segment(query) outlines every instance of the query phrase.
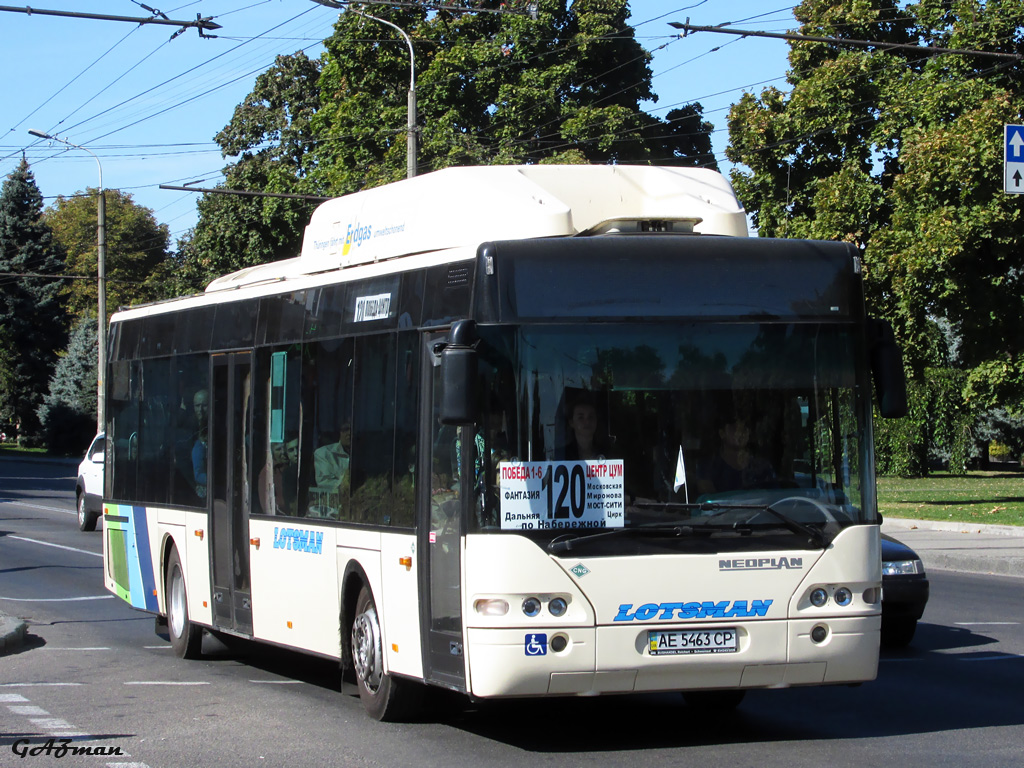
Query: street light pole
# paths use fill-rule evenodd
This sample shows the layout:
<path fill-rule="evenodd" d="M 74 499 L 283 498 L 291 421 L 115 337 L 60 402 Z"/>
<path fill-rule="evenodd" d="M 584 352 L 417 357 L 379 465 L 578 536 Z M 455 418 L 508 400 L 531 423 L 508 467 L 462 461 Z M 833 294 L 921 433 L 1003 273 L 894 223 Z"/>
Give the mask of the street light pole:
<path fill-rule="evenodd" d="M 362 17 L 379 22 L 397 31 L 404 39 L 409 50 L 410 60 L 410 82 L 407 103 L 407 179 L 416 176 L 416 136 L 417 108 L 415 86 L 415 61 L 413 47 L 409 35 L 403 30 L 392 22 L 374 16 L 350 7 L 347 11 Z"/>
<path fill-rule="evenodd" d="M 36 130 L 29 130 L 30 134 L 38 138 L 55 141 L 91 154 L 96 161 L 99 173 L 99 186 L 97 196 L 97 238 L 98 260 L 98 354 L 97 377 L 97 432 L 105 431 L 105 379 L 106 357 L 106 240 L 105 229 L 106 221 L 105 198 L 101 164 L 97 155 L 89 149 L 72 143 L 65 139 Z"/>

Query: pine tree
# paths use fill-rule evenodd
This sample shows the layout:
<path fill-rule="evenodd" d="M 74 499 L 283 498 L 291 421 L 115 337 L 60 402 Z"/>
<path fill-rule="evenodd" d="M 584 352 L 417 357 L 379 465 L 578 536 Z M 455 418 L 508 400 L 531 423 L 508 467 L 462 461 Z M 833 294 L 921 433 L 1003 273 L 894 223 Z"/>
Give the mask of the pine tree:
<path fill-rule="evenodd" d="M 0 325 L 6 350 L 0 357 L 0 383 L 0 415 L 18 425 L 19 439 L 34 438 L 38 432 L 37 410 L 42 400 L 57 353 L 65 344 L 64 312 L 60 298 L 61 284 L 60 277 L 64 269 L 63 252 L 53 239 L 50 229 L 42 220 L 42 197 L 25 158 L 4 182 L 0 196 Z"/>
<path fill-rule="evenodd" d="M 85 315 L 77 320 L 72 329 L 67 348 L 57 361 L 49 386 L 49 391 L 38 411 L 44 442 L 51 452 L 78 456 L 86 448 L 95 430 L 97 395 L 97 323 L 95 315 Z"/>

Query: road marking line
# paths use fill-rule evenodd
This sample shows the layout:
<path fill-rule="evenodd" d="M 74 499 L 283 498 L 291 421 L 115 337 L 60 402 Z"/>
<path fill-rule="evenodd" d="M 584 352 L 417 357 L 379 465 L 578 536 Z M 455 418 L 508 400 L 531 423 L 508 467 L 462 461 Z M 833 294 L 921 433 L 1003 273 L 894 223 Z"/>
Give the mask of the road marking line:
<path fill-rule="evenodd" d="M 74 686 L 82 686 L 82 683 L 64 682 L 37 682 L 35 683 L 0 683 L 0 688 L 16 688 L 39 687 Z M 0 702 L 4 701 L 3 697 L 9 694 L 0 694 Z"/>
<path fill-rule="evenodd" d="M 2 499 L 0 503 L 13 504 L 27 508 L 64 513 L 64 514 L 73 515 L 77 514 L 77 510 L 69 510 L 65 508 L 57 508 L 48 506 L 32 504 L 27 503 L 12 499 Z"/>
<path fill-rule="evenodd" d="M 23 702 L 27 702 L 29 700 L 19 694 L 0 694 L 0 703 Z"/>
<path fill-rule="evenodd" d="M 81 549 L 53 543 L 41 541 L 25 537 L 14 535 L 8 535 L 7 538 L 23 541 L 56 548 L 80 553 L 102 558 L 102 553 L 97 553 Z"/>
<path fill-rule="evenodd" d="M 37 650 L 52 651 L 108 651 L 113 650 L 109 647 L 55 647 L 45 646 Z"/>
<path fill-rule="evenodd" d="M 74 730 L 74 726 L 62 719 L 51 717 L 46 718 L 29 718 L 29 722 L 38 727 L 50 731 L 56 730 L 65 731 Z"/>
<path fill-rule="evenodd" d="M 955 626 L 1016 626 L 1020 624 L 1020 622 L 1009 621 L 1005 622 L 956 622 Z"/>
<path fill-rule="evenodd" d="M 170 645 L 159 645 L 155 646 L 143 646 L 144 649 L 150 649 L 163 650 L 170 649 L 173 647 Z"/>
<path fill-rule="evenodd" d="M 25 705 L 8 705 L 7 709 L 15 714 L 27 716 L 31 715 L 40 716 L 49 716 L 50 713 L 38 706 L 29 704 Z"/>
<path fill-rule="evenodd" d="M 105 768 L 150 768 L 147 764 L 140 762 L 135 762 L 125 763 L 122 762 L 118 763 L 107 763 Z"/>
<path fill-rule="evenodd" d="M 173 681 L 128 681 L 123 683 L 123 685 L 157 686 L 190 686 L 209 685 L 209 681 L 182 682 Z"/>
<path fill-rule="evenodd" d="M 294 680 L 258 680 L 252 679 L 248 682 L 256 684 L 287 685 L 296 684 L 303 684 L 302 681 Z"/>
<path fill-rule="evenodd" d="M 962 661 L 969 662 L 978 662 L 1013 659 L 1020 659 L 1024 657 L 1014 654 L 1003 654 L 1005 655 L 1000 655 L 984 657 L 970 657 L 961 659 Z"/>
<path fill-rule="evenodd" d="M 62 598 L 17 598 L 0 596 L 0 600 L 5 600 L 15 602 L 26 602 L 30 603 L 39 602 L 62 602 L 85 601 L 111 599 L 115 597 L 112 593 L 106 595 L 86 596 Z"/>

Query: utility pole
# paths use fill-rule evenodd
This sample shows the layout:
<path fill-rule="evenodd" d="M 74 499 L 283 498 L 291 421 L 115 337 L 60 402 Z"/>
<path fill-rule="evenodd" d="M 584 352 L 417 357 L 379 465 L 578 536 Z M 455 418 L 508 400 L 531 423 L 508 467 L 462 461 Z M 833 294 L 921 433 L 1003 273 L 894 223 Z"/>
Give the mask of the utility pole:
<path fill-rule="evenodd" d="M 409 35 L 394 23 L 363 12 L 350 7 L 348 11 L 362 17 L 379 22 L 397 31 L 405 41 L 408 47 L 410 59 L 410 82 L 407 101 L 407 178 L 415 177 L 417 164 L 416 155 L 416 134 L 417 108 L 415 86 L 415 60 L 413 47 Z"/>
<path fill-rule="evenodd" d="M 105 199 L 101 164 L 98 156 L 87 148 L 74 144 L 67 140 L 38 130 L 30 129 L 29 134 L 38 138 L 58 142 L 89 153 L 96 160 L 99 172 L 99 185 L 97 195 L 97 218 L 98 282 L 97 289 L 98 293 L 97 384 L 97 432 L 105 432 L 105 379 L 106 357 L 106 271 L 105 267 L 106 257 L 106 243 L 105 226 L 106 222 Z"/>

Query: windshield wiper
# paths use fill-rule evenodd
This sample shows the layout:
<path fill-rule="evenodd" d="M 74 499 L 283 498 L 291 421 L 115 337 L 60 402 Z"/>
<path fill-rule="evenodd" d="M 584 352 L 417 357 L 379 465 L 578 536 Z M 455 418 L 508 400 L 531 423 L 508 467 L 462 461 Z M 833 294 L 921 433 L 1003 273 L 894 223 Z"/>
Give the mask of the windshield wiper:
<path fill-rule="evenodd" d="M 823 548 L 829 542 L 823 531 L 794 519 L 774 508 L 774 504 L 747 504 L 739 503 L 733 504 L 717 502 L 706 505 L 706 508 L 711 508 L 719 510 L 713 517 L 719 516 L 734 510 L 753 510 L 754 514 L 741 521 L 734 523 L 734 527 L 742 526 L 747 524 L 762 512 L 766 512 L 781 522 L 785 527 L 794 532 L 806 535 L 811 543 Z"/>
<path fill-rule="evenodd" d="M 546 547 L 551 554 L 571 550 L 576 544 L 613 536 L 628 534 L 655 535 L 669 537 L 685 537 L 692 536 L 695 531 L 693 526 L 677 523 L 659 523 L 655 524 L 629 526 L 618 528 L 604 529 L 581 535 L 574 533 L 567 533 L 550 541 Z"/>

